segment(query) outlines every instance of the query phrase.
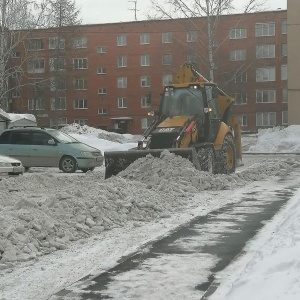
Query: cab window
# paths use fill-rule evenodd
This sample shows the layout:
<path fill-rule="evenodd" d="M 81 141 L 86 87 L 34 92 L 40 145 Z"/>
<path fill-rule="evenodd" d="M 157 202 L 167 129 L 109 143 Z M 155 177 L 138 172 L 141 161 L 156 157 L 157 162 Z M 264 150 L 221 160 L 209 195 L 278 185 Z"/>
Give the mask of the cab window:
<path fill-rule="evenodd" d="M 209 106 L 212 110 L 210 113 L 210 117 L 214 119 L 215 119 L 219 118 L 218 105 L 217 101 L 218 101 L 216 94 L 217 94 L 216 91 L 217 91 L 216 87 L 212 86 L 206 86 L 206 93 L 207 101 Z"/>

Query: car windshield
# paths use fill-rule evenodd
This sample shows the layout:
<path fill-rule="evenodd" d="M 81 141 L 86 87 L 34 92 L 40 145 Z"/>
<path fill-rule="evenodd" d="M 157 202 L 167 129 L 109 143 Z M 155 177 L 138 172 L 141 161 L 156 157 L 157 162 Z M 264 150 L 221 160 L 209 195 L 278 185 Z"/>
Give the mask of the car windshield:
<path fill-rule="evenodd" d="M 161 114 L 168 117 L 171 116 L 179 116 L 186 115 L 193 116 L 197 114 L 202 116 L 204 107 L 203 104 L 203 89 L 198 86 L 192 86 L 190 87 L 178 88 L 168 87 L 165 91 L 161 109 Z"/>
<path fill-rule="evenodd" d="M 76 139 L 69 135 L 57 130 L 51 130 L 50 132 L 52 136 L 56 138 L 59 142 L 64 143 L 78 143 L 78 141 Z"/>

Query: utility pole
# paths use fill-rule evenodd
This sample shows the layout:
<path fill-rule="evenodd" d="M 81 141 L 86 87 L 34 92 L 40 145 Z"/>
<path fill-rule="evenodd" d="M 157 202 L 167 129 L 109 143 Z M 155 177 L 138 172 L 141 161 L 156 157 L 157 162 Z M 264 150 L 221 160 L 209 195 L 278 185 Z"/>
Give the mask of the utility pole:
<path fill-rule="evenodd" d="M 134 3 L 134 8 L 133 9 L 129 9 L 129 10 L 134 11 L 135 19 L 136 22 L 137 20 L 137 10 L 138 12 L 137 7 L 137 0 L 133 0 L 131 1 L 127 1 L 130 2 Z"/>

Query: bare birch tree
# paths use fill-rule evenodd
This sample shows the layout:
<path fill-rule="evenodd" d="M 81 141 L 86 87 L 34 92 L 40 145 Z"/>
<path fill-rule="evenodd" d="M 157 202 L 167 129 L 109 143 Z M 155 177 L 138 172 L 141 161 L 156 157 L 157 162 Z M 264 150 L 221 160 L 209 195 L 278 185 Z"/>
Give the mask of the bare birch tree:
<path fill-rule="evenodd" d="M 17 74 L 21 74 L 22 63 L 24 65 L 24 57 L 18 66 L 11 64 L 11 58 L 14 57 L 16 47 L 26 39 L 26 34 L 21 34 L 21 30 L 27 30 L 28 34 L 33 29 L 45 26 L 44 14 L 46 6 L 48 0 L 33 1 L 29 0 L 0 0 L 0 45 L 0 107 L 7 108 L 7 102 L 11 89 L 9 86 L 9 79 Z"/>
<path fill-rule="evenodd" d="M 214 82 L 214 74 L 215 64 L 213 55 L 214 39 L 220 15 L 228 14 L 232 12 L 234 8 L 233 4 L 234 0 L 167 0 L 161 1 L 155 0 L 151 0 L 151 3 L 154 13 L 148 17 L 152 19 L 165 19 L 186 18 L 205 17 L 207 21 L 207 25 L 206 32 L 208 44 L 207 45 L 207 59 L 209 66 L 209 80 Z M 247 13 L 262 7 L 266 0 L 248 0 L 244 8 L 244 13 Z"/>

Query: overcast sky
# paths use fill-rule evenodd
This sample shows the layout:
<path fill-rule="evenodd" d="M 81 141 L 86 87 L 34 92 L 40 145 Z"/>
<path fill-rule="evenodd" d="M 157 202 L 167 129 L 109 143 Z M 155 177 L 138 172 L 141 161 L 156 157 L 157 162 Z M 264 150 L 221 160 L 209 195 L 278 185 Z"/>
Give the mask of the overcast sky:
<path fill-rule="evenodd" d="M 146 18 L 146 14 L 150 7 L 150 0 L 76 0 L 77 6 L 81 9 L 81 13 L 83 24 L 93 23 L 94 24 L 105 23 L 109 23 L 129 21 L 135 21 L 135 15 L 134 10 L 135 6 L 135 2 L 137 2 L 137 19 L 142 20 Z M 268 9 L 275 10 L 279 8 L 286 9 L 287 0 L 268 0 L 267 3 Z M 247 0 L 235 0 L 236 5 L 240 5 Z"/>

